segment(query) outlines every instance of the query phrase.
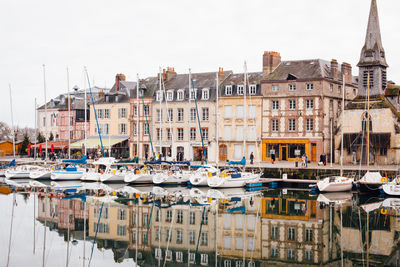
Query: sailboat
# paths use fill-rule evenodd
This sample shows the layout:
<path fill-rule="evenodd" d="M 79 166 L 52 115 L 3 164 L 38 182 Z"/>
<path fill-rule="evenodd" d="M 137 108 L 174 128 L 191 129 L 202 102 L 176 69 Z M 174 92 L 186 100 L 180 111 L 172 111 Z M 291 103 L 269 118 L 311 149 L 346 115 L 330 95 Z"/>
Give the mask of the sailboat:
<path fill-rule="evenodd" d="M 81 178 L 82 181 L 109 182 L 123 182 L 126 172 L 126 168 L 117 169 L 115 163 L 115 158 L 111 157 L 104 157 L 97 160 L 93 162 L 94 168 L 89 169 Z"/>
<path fill-rule="evenodd" d="M 400 177 L 398 176 L 392 181 L 382 185 L 382 190 L 383 188 L 384 193 L 390 196 L 400 196 Z"/>
<path fill-rule="evenodd" d="M 344 117 L 345 95 L 345 78 L 343 75 L 343 80 L 342 101 L 343 105 L 342 106 L 342 116 L 341 139 L 341 147 L 340 166 L 341 164 L 340 172 L 340 176 L 335 176 L 327 177 L 317 183 L 317 186 L 320 192 L 336 192 L 349 191 L 352 189 L 354 180 L 343 176 L 343 145 L 344 137 L 343 139 L 344 123 Z"/>

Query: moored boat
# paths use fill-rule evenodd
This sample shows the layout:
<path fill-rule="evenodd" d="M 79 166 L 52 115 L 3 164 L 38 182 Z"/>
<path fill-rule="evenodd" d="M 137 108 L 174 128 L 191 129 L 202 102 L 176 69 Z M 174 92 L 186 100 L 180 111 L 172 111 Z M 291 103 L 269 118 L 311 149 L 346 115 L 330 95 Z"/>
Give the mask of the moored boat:
<path fill-rule="evenodd" d="M 130 171 L 127 172 L 124 178 L 124 182 L 128 183 L 132 183 L 139 184 L 139 183 L 144 184 L 149 183 L 153 183 L 153 179 L 154 171 L 152 167 L 144 165 L 142 168 L 135 168 L 134 170 Z"/>
<path fill-rule="evenodd" d="M 63 169 L 56 169 L 51 172 L 51 180 L 79 180 L 84 175 L 85 171 L 85 169 L 76 167 L 74 164 L 70 164 Z"/>
<path fill-rule="evenodd" d="M 321 180 L 317 183 L 318 190 L 322 192 L 338 192 L 349 191 L 352 189 L 353 183 L 353 179 L 345 177 L 339 176 L 331 176 L 333 177 L 328 177 Z"/>
<path fill-rule="evenodd" d="M 261 175 L 259 174 L 247 172 L 239 172 L 237 169 L 233 168 L 229 168 L 231 169 L 224 170 L 218 175 L 211 177 L 208 178 L 207 181 L 208 186 L 214 188 L 224 188 L 243 187 L 248 183 L 257 182 L 260 178 Z"/>
<path fill-rule="evenodd" d="M 33 165 L 22 165 L 11 169 L 7 169 L 5 172 L 5 176 L 7 179 L 24 178 L 29 178 L 30 173 L 35 171 L 41 168 L 41 167 Z"/>
<path fill-rule="evenodd" d="M 190 183 L 195 186 L 208 186 L 207 180 L 209 177 L 218 176 L 219 172 L 220 171 L 216 168 L 212 166 L 208 165 L 204 166 L 202 166 L 191 174 L 190 177 Z"/>
<path fill-rule="evenodd" d="M 360 192 L 365 193 L 373 194 L 377 194 L 380 192 L 380 188 L 385 184 L 388 182 L 386 177 L 384 177 L 378 172 L 369 172 L 369 171 L 365 173 L 365 174 L 358 182 L 358 187 Z"/>

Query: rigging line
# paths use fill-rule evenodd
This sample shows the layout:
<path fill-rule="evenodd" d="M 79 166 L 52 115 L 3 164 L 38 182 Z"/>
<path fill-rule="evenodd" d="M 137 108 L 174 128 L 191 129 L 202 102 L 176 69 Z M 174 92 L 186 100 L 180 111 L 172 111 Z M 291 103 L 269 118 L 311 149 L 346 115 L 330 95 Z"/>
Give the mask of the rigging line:
<path fill-rule="evenodd" d="M 197 243 L 195 255 L 197 255 L 198 251 L 199 243 L 200 243 L 200 239 L 202 231 L 202 226 L 204 222 L 204 221 L 206 206 L 204 206 L 203 209 L 201 221 L 200 226 L 198 238 Z"/>
<path fill-rule="evenodd" d="M 199 114 L 197 100 L 197 96 L 194 87 L 194 83 L 193 79 L 191 79 L 192 87 L 193 92 L 195 97 L 194 98 L 195 105 L 196 109 L 198 124 L 200 132 L 200 134 L 202 145 L 204 160 L 204 161 L 207 166 L 207 156 L 205 150 L 204 144 L 203 135 L 201 127 Z M 190 94 L 189 97 L 190 99 Z"/>
<path fill-rule="evenodd" d="M 256 216 L 256 221 L 255 225 L 256 225 L 255 229 L 254 238 L 252 243 L 253 249 L 251 252 L 250 262 L 251 261 L 252 261 L 253 256 L 255 249 L 255 239 L 257 236 L 257 223 L 259 215 L 259 212 L 261 208 L 261 205 L 258 205 Z"/>
<path fill-rule="evenodd" d="M 99 216 L 96 228 L 96 230 L 92 246 L 91 253 L 89 260 L 88 267 L 90 267 L 91 262 L 93 254 L 94 246 L 96 241 L 97 235 L 99 228 L 100 221 L 101 217 L 104 204 L 104 203 L 103 201 L 100 209 Z"/>
<path fill-rule="evenodd" d="M 163 79 L 162 81 L 162 86 L 164 94 L 166 107 L 167 119 L 168 120 L 171 134 L 171 158 L 172 156 L 172 149 L 174 140 L 174 136 L 173 132 L 174 132 L 172 128 L 172 115 L 170 120 L 169 118 L 168 109 L 168 102 L 166 96 L 165 83 Z M 167 141 L 168 139 L 168 132 L 167 134 Z M 162 115 L 162 112 L 161 113 Z"/>
<path fill-rule="evenodd" d="M 147 114 L 149 112 L 146 112 L 145 107 L 143 92 L 143 90 L 140 86 L 141 97 L 142 99 L 143 111 L 145 116 L 146 122 L 146 126 L 147 128 L 150 141 L 151 148 L 153 156 L 154 160 L 155 158 L 155 154 L 152 141 L 151 134 L 149 126 Z M 139 114 L 139 108 L 138 110 L 138 116 Z"/>
<path fill-rule="evenodd" d="M 360 236 L 360 240 L 361 244 L 359 245 L 361 245 L 362 257 L 363 267 L 364 265 L 364 246 L 363 242 L 364 243 L 362 239 L 362 229 L 361 214 L 360 210 L 361 208 L 358 209 L 359 220 Z"/>
<path fill-rule="evenodd" d="M 8 253 L 7 262 L 7 266 L 9 266 L 10 259 L 11 245 L 12 236 L 13 224 L 14 212 L 16 200 L 16 193 L 13 193 L 12 210 L 11 216 L 10 233 L 9 242 Z"/>
<path fill-rule="evenodd" d="M 99 138 L 101 144 L 102 154 L 104 158 L 105 156 L 105 154 L 102 140 L 100 131 L 98 119 L 93 96 L 92 91 L 88 74 L 87 68 L 85 67 L 84 69 L 86 74 L 87 80 L 89 87 L 90 96 L 92 101 L 93 109 L 95 117 L 97 127 Z"/>

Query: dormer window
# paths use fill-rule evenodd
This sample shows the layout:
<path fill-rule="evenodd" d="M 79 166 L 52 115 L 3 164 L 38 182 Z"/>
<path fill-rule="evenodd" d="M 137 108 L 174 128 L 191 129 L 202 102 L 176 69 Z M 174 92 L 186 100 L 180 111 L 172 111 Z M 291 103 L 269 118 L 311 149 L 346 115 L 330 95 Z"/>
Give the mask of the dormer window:
<path fill-rule="evenodd" d="M 365 53 L 365 57 L 373 57 L 373 51 L 366 51 Z"/>
<path fill-rule="evenodd" d="M 253 84 L 249 86 L 249 95 L 255 95 L 256 93 L 256 84 Z"/>
<path fill-rule="evenodd" d="M 197 97 L 197 89 L 190 89 L 190 100 L 195 100 Z"/>
<path fill-rule="evenodd" d="M 203 89 L 202 92 L 202 100 L 208 100 L 209 98 L 209 89 Z"/>
<path fill-rule="evenodd" d="M 228 85 L 226 86 L 225 87 L 225 95 L 232 95 L 232 85 Z"/>
<path fill-rule="evenodd" d="M 279 90 L 279 85 L 272 85 L 272 91 L 274 92 L 278 92 Z"/>
<path fill-rule="evenodd" d="M 173 101 L 173 91 L 168 91 L 167 94 L 167 101 Z"/>
<path fill-rule="evenodd" d="M 296 85 L 294 84 L 289 84 L 289 91 L 295 91 L 296 89 Z"/>
<path fill-rule="evenodd" d="M 183 90 L 179 90 L 177 94 L 177 100 L 179 101 L 183 101 L 184 99 L 184 91 Z"/>
<path fill-rule="evenodd" d="M 163 95 L 161 90 L 158 90 L 156 93 L 156 101 L 162 101 L 163 99 Z"/>
<path fill-rule="evenodd" d="M 306 89 L 309 90 L 313 90 L 314 88 L 314 87 L 313 83 L 308 83 L 310 84 L 306 84 Z"/>
<path fill-rule="evenodd" d="M 237 88 L 237 94 L 239 95 L 243 95 L 244 93 L 244 86 L 242 85 L 238 85 Z"/>

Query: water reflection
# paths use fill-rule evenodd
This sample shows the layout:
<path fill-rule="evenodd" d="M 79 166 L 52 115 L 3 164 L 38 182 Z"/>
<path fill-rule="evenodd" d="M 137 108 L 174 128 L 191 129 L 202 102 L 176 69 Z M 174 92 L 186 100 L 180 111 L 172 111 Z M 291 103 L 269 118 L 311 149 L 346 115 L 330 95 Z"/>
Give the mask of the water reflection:
<path fill-rule="evenodd" d="M 288 191 L 276 190 L 253 193 L 249 192 L 193 190 L 185 188 L 126 188 L 115 195 L 100 196 L 87 196 L 85 203 L 82 199 L 66 199 L 33 193 L 0 195 L 1 208 L 8 211 L 0 220 L 3 236 L 9 235 L 12 208 L 17 210 L 14 215 L 14 233 L 20 233 L 12 236 L 13 242 L 1 241 L 1 249 L 7 252 L 6 245 L 10 250 L 10 266 L 21 266 L 20 262 L 30 263 L 34 266 L 79 266 L 109 266 L 113 263 L 121 265 L 160 266 L 292 266 L 328 265 L 333 266 L 396 266 L 399 260 L 397 248 L 400 236 L 399 213 L 400 202 L 396 199 L 376 199 L 362 200 L 356 195 L 343 193 L 338 194 L 310 195 L 308 191 Z M 22 231 L 27 237 L 34 230 L 34 252 L 28 243 L 23 241 Z M 32 219 L 38 223 L 32 231 Z"/>

